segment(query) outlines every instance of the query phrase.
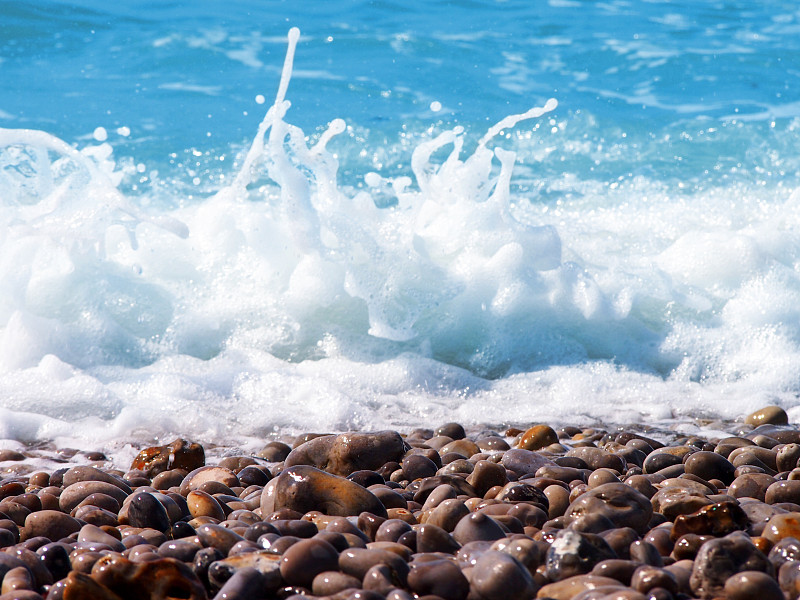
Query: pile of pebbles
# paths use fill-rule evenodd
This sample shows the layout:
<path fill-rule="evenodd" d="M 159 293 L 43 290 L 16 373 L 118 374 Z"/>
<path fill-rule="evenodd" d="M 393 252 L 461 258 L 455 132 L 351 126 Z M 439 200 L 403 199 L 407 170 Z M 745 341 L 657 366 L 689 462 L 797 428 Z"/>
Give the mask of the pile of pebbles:
<path fill-rule="evenodd" d="M 255 456 L 229 456 L 207 465 L 203 446 L 183 440 L 142 450 L 127 472 L 84 465 L 5 478 L 0 484 L 0 600 L 278 599 L 309 597 L 374 600 L 522 600 L 530 598 L 601 600 L 685 599 L 779 600 L 799 598 L 800 590 L 800 431 L 779 407 L 767 407 L 748 416 L 738 435 L 713 440 L 678 436 L 667 444 L 635 432 L 535 425 L 525 430 L 483 431 L 468 436 L 458 423 L 401 434 L 393 432 L 300 435 L 291 445 L 272 441 Z"/>

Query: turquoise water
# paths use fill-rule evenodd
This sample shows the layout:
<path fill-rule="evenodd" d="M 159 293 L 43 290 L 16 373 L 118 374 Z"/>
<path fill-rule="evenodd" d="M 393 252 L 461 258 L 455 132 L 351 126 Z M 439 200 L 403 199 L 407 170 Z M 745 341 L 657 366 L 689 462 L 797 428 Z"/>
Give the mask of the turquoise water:
<path fill-rule="evenodd" d="M 115 8 L 93 2 L 0 3 L 3 82 L 0 98 L 4 126 L 40 128 L 72 142 L 102 126 L 109 130 L 125 125 L 133 130 L 129 139 L 115 140 L 116 153 L 167 164 L 170 154 L 195 149 L 221 154 L 249 140 L 262 115 L 256 95 L 273 96 L 289 26 L 300 27 L 303 37 L 291 93 L 293 122 L 309 133 L 335 117 L 341 117 L 376 144 L 397 145 L 399 136 L 455 124 L 480 130 L 505 116 L 557 96 L 561 106 L 554 118 L 567 120 L 573 139 L 608 144 L 624 154 L 600 165 L 570 164 L 577 172 L 615 178 L 641 174 L 664 180 L 679 178 L 703 186 L 740 173 L 742 179 L 781 180 L 787 175 L 759 152 L 785 152 L 792 161 L 794 145 L 780 139 L 797 113 L 797 79 L 800 68 L 797 8 L 789 2 L 764 5 L 741 2 L 480 2 L 197 2 L 188 7 L 171 3 L 130 2 Z M 429 110 L 433 100 L 444 106 L 437 114 Z M 367 162 L 375 163 L 376 149 L 369 148 Z"/>
<path fill-rule="evenodd" d="M 200 2 L 188 4 L 137 2 L 111 8 L 100 2 L 0 3 L 0 398 L 6 439 L 154 437 L 181 431 L 213 438 L 263 435 L 277 427 L 329 429 L 411 425 L 443 419 L 498 424 L 549 419 L 683 423 L 696 416 L 731 418 L 769 402 L 793 409 L 800 387 L 799 169 L 800 161 L 800 10 L 789 2 L 551 2 Z M 291 27 L 301 29 L 285 99 L 270 115 L 265 145 L 255 135 L 277 94 Z M 505 117 L 547 106 L 539 115 L 486 132 Z"/>

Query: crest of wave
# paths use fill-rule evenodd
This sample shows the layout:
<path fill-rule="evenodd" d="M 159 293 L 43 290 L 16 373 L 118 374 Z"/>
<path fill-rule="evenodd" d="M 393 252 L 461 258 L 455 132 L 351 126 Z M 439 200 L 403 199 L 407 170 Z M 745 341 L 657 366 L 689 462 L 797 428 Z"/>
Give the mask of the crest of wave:
<path fill-rule="evenodd" d="M 561 262 L 561 242 L 553 227 L 524 225 L 511 216 L 509 188 L 515 153 L 490 145 L 498 133 L 556 108 L 556 100 L 502 120 L 485 134 L 471 154 L 463 156 L 464 132 L 458 127 L 416 147 L 411 160 L 413 176 L 385 179 L 372 172 L 365 176 L 366 189 L 357 192 L 337 186 L 337 158 L 326 146 L 346 125 L 336 118 L 311 148 L 302 131 L 284 120 L 290 105 L 286 98 L 299 31 L 293 28 L 276 100 L 266 115 L 233 183 L 210 198 L 170 211 L 142 207 L 141 199 L 126 196 L 118 189 L 120 178 L 107 143 L 79 150 L 42 131 L 0 130 L 0 199 L 5 207 L 0 222 L 0 371 L 36 366 L 47 355 L 84 370 L 112 364 L 138 368 L 170 354 L 209 359 L 227 349 L 259 349 L 290 362 L 336 355 L 371 363 L 409 351 L 489 377 L 532 367 L 624 355 L 627 346 L 619 328 L 639 336 L 642 329 L 602 293 L 595 281 L 575 264 Z M 394 200 L 379 209 L 374 198 L 388 195 Z"/>

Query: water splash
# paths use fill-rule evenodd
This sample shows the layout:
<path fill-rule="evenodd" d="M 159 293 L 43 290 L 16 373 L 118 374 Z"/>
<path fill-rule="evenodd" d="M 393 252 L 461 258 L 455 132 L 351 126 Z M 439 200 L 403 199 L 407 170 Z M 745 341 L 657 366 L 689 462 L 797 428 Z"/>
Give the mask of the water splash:
<path fill-rule="evenodd" d="M 410 173 L 394 178 L 366 172 L 360 190 L 340 185 L 335 147 L 345 122 L 334 118 L 315 144 L 286 119 L 290 106 L 287 96 L 299 32 L 292 29 L 277 94 L 230 184 L 202 200 L 161 204 L 122 192 L 125 172 L 114 160 L 108 142 L 77 149 L 44 132 L 0 129 L 0 397 L 22 436 L 61 435 L 79 418 L 116 436 L 127 429 L 211 431 L 221 437 L 234 429 L 256 435 L 276 425 L 305 425 L 323 430 L 370 425 L 378 412 L 384 425 L 459 415 L 469 421 L 526 418 L 530 398 L 546 398 L 538 409 L 551 416 L 568 409 L 606 416 L 620 407 L 668 418 L 673 410 L 707 409 L 736 386 L 740 397 L 767 401 L 753 391 L 760 386 L 784 397 L 797 389 L 796 274 L 796 200 L 772 204 L 762 222 L 736 230 L 707 221 L 731 200 L 702 197 L 687 208 L 639 180 L 618 205 L 597 200 L 612 188 L 585 186 L 586 201 L 540 208 L 511 193 L 517 154 L 494 143 L 504 131 L 554 110 L 555 100 L 499 121 L 467 152 L 469 133 L 456 126 L 420 143 L 410 155 Z M 651 194 L 646 207 L 632 201 L 643 189 Z M 602 398 L 589 409 L 582 404 L 588 396 Z M 757 356 L 746 349 L 755 339 L 761 350 Z M 536 165 L 527 164 L 528 177 L 536 178 Z"/>

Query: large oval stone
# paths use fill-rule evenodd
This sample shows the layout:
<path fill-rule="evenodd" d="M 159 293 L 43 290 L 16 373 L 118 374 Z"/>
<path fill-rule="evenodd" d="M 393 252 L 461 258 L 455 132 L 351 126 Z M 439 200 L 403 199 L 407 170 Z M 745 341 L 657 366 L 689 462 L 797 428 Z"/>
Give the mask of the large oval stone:
<path fill-rule="evenodd" d="M 56 541 L 68 536 L 73 533 L 77 532 L 82 528 L 82 523 L 76 519 L 62 512 L 53 510 L 43 510 L 32 513 L 26 517 L 25 524 L 23 529 L 22 536 L 25 539 L 41 536 L 51 540 Z"/>
<path fill-rule="evenodd" d="M 550 426 L 543 424 L 539 424 L 531 427 L 522 434 L 516 447 L 527 450 L 536 451 L 544 448 L 552 444 L 558 443 L 559 439 L 557 433 Z"/>
<path fill-rule="evenodd" d="M 788 425 L 788 416 L 784 409 L 775 405 L 771 405 L 762 408 L 750 414 L 745 417 L 745 423 L 750 425 L 757 426 L 766 424 L 779 425 Z"/>
<path fill-rule="evenodd" d="M 525 600 L 532 597 L 539 589 L 528 569 L 514 557 L 507 553 L 491 550 L 478 558 L 472 571 L 471 580 L 471 587 L 483 598 L 487 600 Z"/>
<path fill-rule="evenodd" d="M 701 598 L 722 597 L 726 580 L 737 573 L 743 571 L 761 571 L 774 576 L 774 570 L 773 566 L 765 555 L 753 545 L 747 535 L 742 533 L 734 533 L 725 537 L 706 541 L 700 548 L 694 561 L 690 582 L 692 592 Z"/>
<path fill-rule="evenodd" d="M 202 466 L 188 473 L 180 485 L 180 494 L 185 497 L 189 492 L 197 489 L 205 483 L 210 482 L 218 482 L 223 484 L 229 488 L 241 485 L 235 473 L 229 469 L 218 466 Z"/>
<path fill-rule="evenodd" d="M 330 516 L 356 516 L 363 512 L 369 512 L 384 518 L 388 517 L 386 509 L 374 494 L 356 483 L 342 477 L 328 473 L 311 466 L 297 465 L 284 470 L 279 476 L 269 482 L 262 493 L 261 502 L 262 515 L 266 515 L 283 508 L 294 510 L 302 514 L 312 511 L 319 511 Z"/>
<path fill-rule="evenodd" d="M 698 476 L 705 480 L 717 479 L 722 481 L 726 484 L 730 484 L 735 478 L 735 466 L 724 457 L 714 452 L 706 451 L 698 451 L 688 456 L 684 462 L 686 472 Z"/>
<path fill-rule="evenodd" d="M 84 499 L 93 494 L 101 493 L 113 497 L 121 506 L 128 494 L 116 485 L 103 481 L 80 481 L 66 487 L 59 497 L 59 507 L 63 512 L 68 513 L 78 506 Z"/>
<path fill-rule="evenodd" d="M 631 487 L 623 483 L 608 483 L 599 486 L 582 494 L 570 504 L 566 512 L 568 516 L 578 517 L 595 513 L 603 515 L 609 519 L 618 527 L 631 527 L 641 534 L 646 532 L 653 513 L 653 508 L 650 501 L 647 497 Z"/>
<path fill-rule="evenodd" d="M 129 495 L 132 491 L 129 485 L 121 479 L 94 467 L 90 466 L 77 466 L 71 468 L 64 473 L 62 483 L 65 488 L 75 483 L 82 481 L 102 481 L 115 485 Z"/>
<path fill-rule="evenodd" d="M 129 500 L 127 513 L 128 523 L 132 526 L 142 528 L 151 528 L 162 532 L 167 530 L 171 524 L 166 510 L 162 504 L 151 494 L 147 492 L 138 492 Z"/>
<path fill-rule="evenodd" d="M 514 448 L 505 452 L 501 460 L 501 464 L 506 468 L 520 475 L 530 474 L 534 474 L 543 466 L 556 466 L 550 459 L 533 451 L 520 448 Z"/>
<path fill-rule="evenodd" d="M 377 470 L 389 461 L 401 462 L 405 449 L 405 445 L 400 434 L 394 431 L 381 431 L 374 433 L 347 433 L 339 435 L 326 435 L 309 440 L 291 451 L 285 460 L 284 466 L 309 465 L 336 475 L 345 476 L 360 470 Z"/>

